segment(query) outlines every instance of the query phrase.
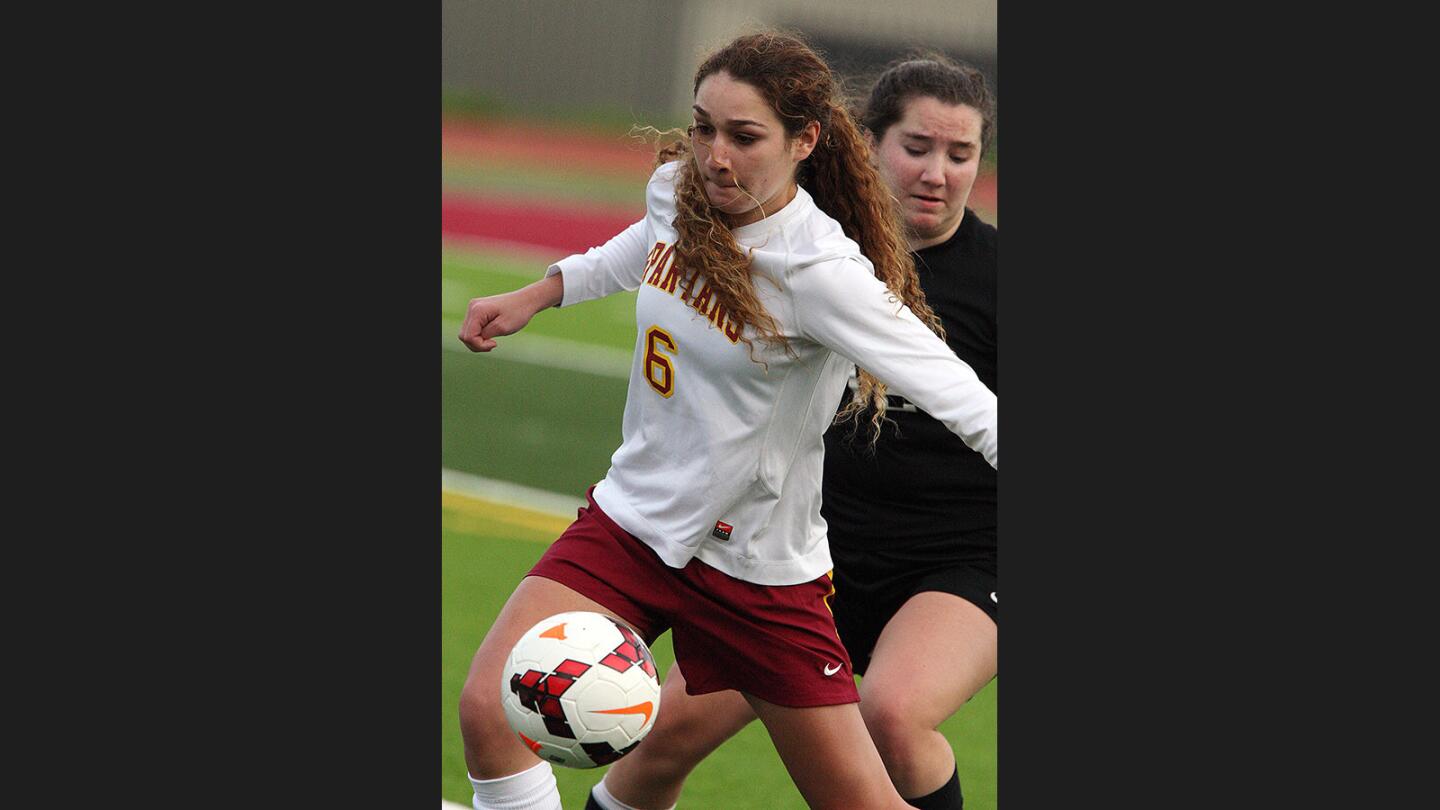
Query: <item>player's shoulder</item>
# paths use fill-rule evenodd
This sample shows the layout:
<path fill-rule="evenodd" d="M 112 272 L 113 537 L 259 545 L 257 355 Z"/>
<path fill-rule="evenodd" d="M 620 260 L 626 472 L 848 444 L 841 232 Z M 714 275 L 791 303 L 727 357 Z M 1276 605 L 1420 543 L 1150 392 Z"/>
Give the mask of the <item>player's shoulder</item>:
<path fill-rule="evenodd" d="M 799 300 L 842 300 L 853 297 L 859 291 L 869 289 L 876 281 L 875 271 L 872 262 L 858 251 L 851 252 L 815 254 L 793 263 L 787 272 L 784 286 Z"/>
<path fill-rule="evenodd" d="M 680 160 L 676 160 L 664 163 L 654 169 L 646 186 L 651 187 L 658 185 L 667 185 L 673 188 L 677 174 L 682 164 Z"/>
<path fill-rule="evenodd" d="M 966 230 L 965 239 L 967 251 L 974 255 L 993 260 L 997 252 L 998 240 L 998 228 L 984 221 L 972 210 L 967 208 L 961 226 Z"/>
<path fill-rule="evenodd" d="M 676 209 L 675 196 L 675 183 L 681 164 L 678 160 L 659 165 L 652 173 L 647 183 L 646 192 L 646 201 L 648 210 L 667 219 L 673 218 Z"/>
<path fill-rule="evenodd" d="M 797 196 L 803 195 L 803 205 L 793 218 L 785 224 L 789 232 L 788 247 L 792 255 L 792 261 L 798 269 L 820 263 L 834 262 L 849 259 L 859 259 L 868 267 L 869 263 L 856 242 L 846 235 L 840 223 L 816 205 L 803 188 L 798 190 Z"/>

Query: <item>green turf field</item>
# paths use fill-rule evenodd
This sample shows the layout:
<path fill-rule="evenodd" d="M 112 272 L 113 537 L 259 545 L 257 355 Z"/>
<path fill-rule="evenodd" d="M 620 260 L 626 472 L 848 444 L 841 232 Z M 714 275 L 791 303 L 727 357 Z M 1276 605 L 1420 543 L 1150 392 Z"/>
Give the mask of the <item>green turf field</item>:
<path fill-rule="evenodd" d="M 508 251 L 443 244 L 441 269 L 442 465 L 449 469 L 578 498 L 607 471 L 610 455 L 619 444 L 629 353 L 634 346 L 633 293 L 538 315 L 521 335 L 502 339 L 499 349 L 487 355 L 471 354 L 455 338 L 469 298 L 512 290 L 541 276 L 552 257 L 541 251 Z M 442 507 L 442 758 L 441 797 L 468 807 L 472 792 L 466 777 L 458 728 L 458 697 L 471 657 L 512 588 L 569 520 L 523 512 L 481 500 L 446 495 Z M 688 782 L 680 806 L 692 808 L 801 808 L 805 807 L 759 723 L 754 723 L 700 766 Z M 551 170 L 534 173 L 532 186 L 523 167 L 449 161 L 444 168 L 445 188 L 590 204 L 616 201 L 623 193 L 612 176 L 586 178 L 569 166 L 562 183 Z M 996 681 L 992 683 L 940 728 L 956 749 L 967 809 L 990 810 L 996 807 Z M 604 769 L 582 771 L 555 768 L 566 808 L 582 808 L 588 787 L 600 778 Z M 662 672 L 674 661 L 668 633 L 653 648 Z M 633 186 L 635 200 L 642 200 L 644 177 Z"/>
<path fill-rule="evenodd" d="M 442 191 L 474 191 L 489 194 L 501 194 L 517 201 L 552 202 L 558 195 L 579 201 L 597 202 L 628 209 L 638 217 L 644 213 L 643 197 L 636 194 L 636 179 L 611 175 L 593 176 L 576 175 L 569 165 L 542 167 L 495 159 L 452 158 L 442 161 Z M 645 175 L 639 175 L 639 188 L 643 189 Z"/>
<path fill-rule="evenodd" d="M 472 792 L 465 774 L 457 711 L 458 696 L 474 652 L 511 590 L 568 521 L 559 519 L 521 521 L 484 501 L 447 497 L 442 520 L 442 797 L 468 807 Z M 730 740 L 691 775 L 680 803 L 682 807 L 780 810 L 805 806 L 758 721 Z M 995 808 L 995 681 L 940 728 L 956 749 L 968 809 Z M 600 778 L 604 769 L 577 770 L 555 767 L 564 807 L 582 808 L 590 786 Z M 662 673 L 674 660 L 668 632 L 651 648 Z"/>
<path fill-rule="evenodd" d="M 473 506 L 445 509 L 443 518 L 442 669 L 442 797 L 468 806 L 472 791 L 465 775 L 456 704 L 471 657 L 510 591 L 540 555 L 553 534 L 493 520 L 479 501 Z M 805 806 L 759 723 L 753 723 L 698 770 L 688 785 L 682 803 L 689 807 L 781 808 Z M 603 775 L 603 769 L 579 770 L 554 768 L 565 808 L 583 808 L 588 789 Z M 674 659 L 668 632 L 652 649 L 661 672 L 667 671 Z"/>

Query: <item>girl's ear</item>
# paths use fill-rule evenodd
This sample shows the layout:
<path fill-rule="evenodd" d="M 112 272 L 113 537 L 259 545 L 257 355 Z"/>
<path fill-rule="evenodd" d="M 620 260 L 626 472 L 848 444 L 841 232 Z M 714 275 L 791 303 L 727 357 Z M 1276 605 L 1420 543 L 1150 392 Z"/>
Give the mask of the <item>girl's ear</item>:
<path fill-rule="evenodd" d="M 806 159 L 813 151 L 818 141 L 820 127 L 817 121 L 810 121 L 797 135 L 792 147 L 794 159 L 798 162 Z"/>

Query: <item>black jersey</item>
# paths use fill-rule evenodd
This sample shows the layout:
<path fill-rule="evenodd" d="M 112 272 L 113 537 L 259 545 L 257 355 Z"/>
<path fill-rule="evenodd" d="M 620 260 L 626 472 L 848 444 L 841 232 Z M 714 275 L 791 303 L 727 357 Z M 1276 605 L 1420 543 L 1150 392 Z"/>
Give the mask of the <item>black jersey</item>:
<path fill-rule="evenodd" d="M 891 397 L 883 429 L 872 456 L 867 448 L 869 426 L 863 413 L 859 430 L 851 437 L 855 422 L 847 421 L 833 426 L 826 432 L 822 514 L 828 525 L 832 551 L 872 552 L 878 544 L 887 548 L 928 546 L 958 533 L 997 526 L 997 471 L 938 421 L 896 395 Z M 981 380 L 998 395 L 997 360 L 997 229 L 983 222 L 968 208 L 956 233 L 947 241 L 914 253 L 919 280 L 931 307 L 941 319 L 950 348 L 974 369 Z"/>

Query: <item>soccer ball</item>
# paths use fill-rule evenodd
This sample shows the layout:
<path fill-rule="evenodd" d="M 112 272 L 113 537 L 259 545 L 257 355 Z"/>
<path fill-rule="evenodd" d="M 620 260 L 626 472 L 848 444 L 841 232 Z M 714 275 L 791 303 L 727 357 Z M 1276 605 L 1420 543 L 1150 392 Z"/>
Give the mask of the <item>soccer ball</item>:
<path fill-rule="evenodd" d="M 501 697 L 509 727 L 541 758 L 570 768 L 591 768 L 612 763 L 636 747 L 653 726 L 659 710 L 660 688 L 653 656 L 636 632 L 622 622 L 594 612 L 579 611 L 556 614 L 534 625 L 515 643 L 502 674 Z"/>

